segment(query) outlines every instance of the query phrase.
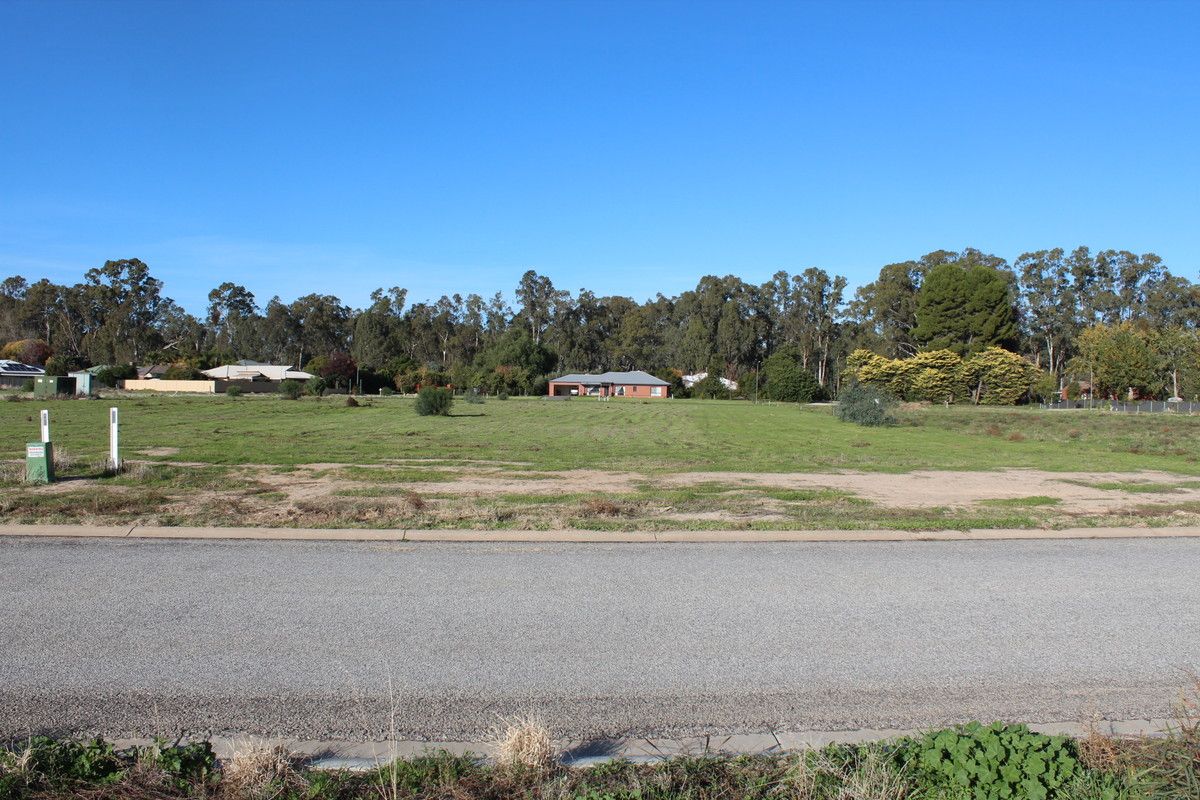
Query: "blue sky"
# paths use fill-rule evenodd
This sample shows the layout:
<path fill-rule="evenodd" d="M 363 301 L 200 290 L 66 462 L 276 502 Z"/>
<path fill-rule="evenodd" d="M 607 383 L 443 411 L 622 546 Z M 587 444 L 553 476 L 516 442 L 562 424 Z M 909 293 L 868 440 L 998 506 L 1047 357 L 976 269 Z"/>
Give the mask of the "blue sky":
<path fill-rule="evenodd" d="M 0 12 L 0 273 L 73 282 L 108 258 L 140 257 L 166 282 L 166 293 L 199 314 L 210 289 L 226 279 L 245 284 L 261 301 L 321 291 L 362 306 L 373 287 L 405 285 L 414 301 L 454 292 L 511 293 L 522 271 L 533 267 L 563 288 L 644 298 L 691 289 L 702 274 L 735 274 L 757 283 L 777 271 L 819 266 L 864 284 L 885 264 L 941 248 L 979 247 L 1011 259 L 1028 249 L 1082 244 L 1158 252 L 1174 272 L 1196 280 L 1200 254 L 1200 3 L 932 3 L 462 2 L 410 3 L 3 2 Z"/>

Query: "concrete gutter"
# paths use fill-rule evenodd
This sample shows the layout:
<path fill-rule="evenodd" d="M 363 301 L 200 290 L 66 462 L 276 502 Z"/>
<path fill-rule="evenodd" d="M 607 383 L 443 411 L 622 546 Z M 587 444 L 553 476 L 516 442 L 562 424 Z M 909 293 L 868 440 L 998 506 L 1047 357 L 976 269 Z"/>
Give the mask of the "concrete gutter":
<path fill-rule="evenodd" d="M 1122 528 L 1018 529 L 975 529 L 964 531 L 828 530 L 770 531 L 766 530 L 690 531 L 595 531 L 567 529 L 538 531 L 433 529 L 429 530 L 235 527 L 98 526 L 77 525 L 0 525 L 0 537 L 71 537 L 94 538 L 228 540 L 434 542 L 471 543 L 718 543 L 962 541 L 1096 539 L 1200 538 L 1200 527 Z"/>
<path fill-rule="evenodd" d="M 657 737 L 634 737 L 585 741 L 555 741 L 560 761 L 568 766 L 584 767 L 619 759 L 645 763 L 683 756 L 727 756 L 776 754 L 822 747 L 833 743 L 854 744 L 888 740 L 903 736 L 920 736 L 926 731 L 918 729 L 868 729 L 855 730 L 774 732 L 719 734 L 673 739 Z M 233 735 L 226 734 L 209 739 L 219 759 L 227 759 L 240 749 L 280 747 L 315 768 L 361 770 L 373 769 L 397 758 L 410 758 L 438 751 L 445 751 L 455 755 L 472 755 L 487 759 L 494 755 L 495 745 L 491 742 L 431 741 L 304 741 L 258 736 L 253 734 Z M 1162 719 L 1028 723 L 1031 729 L 1044 734 L 1085 737 L 1091 734 L 1120 737 L 1158 737 L 1178 728 L 1178 722 Z M 122 739 L 115 742 L 118 747 L 150 744 L 148 739 Z"/>

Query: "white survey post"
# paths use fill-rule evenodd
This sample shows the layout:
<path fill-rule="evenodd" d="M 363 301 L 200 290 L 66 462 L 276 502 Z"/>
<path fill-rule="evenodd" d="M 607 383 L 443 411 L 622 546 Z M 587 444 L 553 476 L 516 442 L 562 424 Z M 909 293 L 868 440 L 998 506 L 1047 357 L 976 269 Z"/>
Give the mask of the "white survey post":
<path fill-rule="evenodd" d="M 119 419 L 118 408 L 112 407 L 110 410 L 110 462 L 112 469 L 119 469 L 121 465 L 119 453 Z"/>
<path fill-rule="evenodd" d="M 51 442 L 50 441 L 49 411 L 44 409 L 40 413 L 41 442 L 45 443 Z"/>

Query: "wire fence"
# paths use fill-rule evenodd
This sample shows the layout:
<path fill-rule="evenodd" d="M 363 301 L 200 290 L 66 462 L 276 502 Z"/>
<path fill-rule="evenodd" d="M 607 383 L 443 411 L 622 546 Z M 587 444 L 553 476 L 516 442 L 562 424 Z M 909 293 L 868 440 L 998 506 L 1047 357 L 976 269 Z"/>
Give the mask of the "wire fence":
<path fill-rule="evenodd" d="M 1150 400 L 1136 401 L 1092 400 L 1066 400 L 1053 403 L 1043 403 L 1042 407 L 1046 409 L 1060 409 L 1064 410 L 1089 409 L 1106 410 L 1127 413 L 1182 413 L 1187 414 L 1200 413 L 1200 402 L 1186 401 L 1154 401 Z"/>

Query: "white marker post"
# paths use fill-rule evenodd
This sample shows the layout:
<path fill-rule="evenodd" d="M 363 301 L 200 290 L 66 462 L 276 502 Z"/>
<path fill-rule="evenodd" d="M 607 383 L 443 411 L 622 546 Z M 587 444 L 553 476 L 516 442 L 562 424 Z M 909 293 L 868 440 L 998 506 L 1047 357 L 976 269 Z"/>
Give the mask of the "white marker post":
<path fill-rule="evenodd" d="M 110 449 L 109 460 L 111 468 L 115 471 L 120 469 L 121 463 L 119 452 L 119 421 L 118 408 L 112 407 L 110 410 Z"/>
<path fill-rule="evenodd" d="M 40 415 L 41 439 L 43 443 L 51 442 L 50 437 L 49 414 L 48 410 L 41 410 Z"/>

